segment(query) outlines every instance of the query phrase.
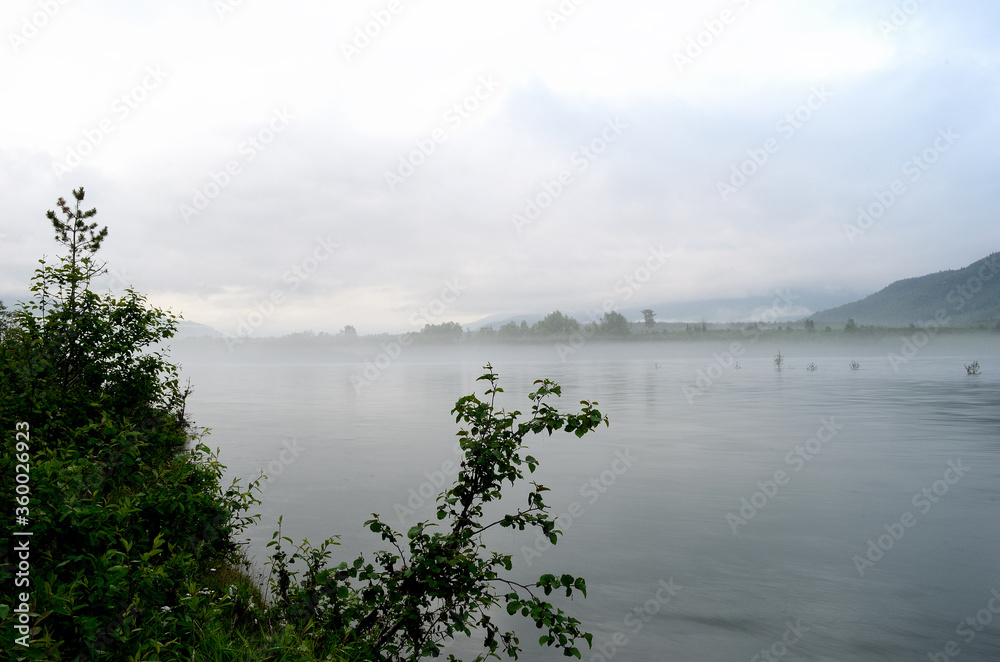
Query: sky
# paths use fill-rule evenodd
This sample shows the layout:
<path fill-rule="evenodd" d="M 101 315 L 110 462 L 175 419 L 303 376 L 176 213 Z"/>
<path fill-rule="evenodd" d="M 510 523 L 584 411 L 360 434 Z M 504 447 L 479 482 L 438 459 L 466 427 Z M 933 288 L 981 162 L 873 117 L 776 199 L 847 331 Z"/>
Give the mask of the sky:
<path fill-rule="evenodd" d="M 113 291 L 133 286 L 154 304 L 232 335 L 268 336 L 306 330 L 335 332 L 351 324 L 361 333 L 417 331 L 425 324 L 559 310 L 595 315 L 617 308 L 810 291 L 860 298 L 898 279 L 962 267 L 1000 248 L 998 141 L 1000 137 L 1000 6 L 994 2 L 725 0 L 720 2 L 396 0 L 349 2 L 237 0 L 116 1 L 6 0 L 0 8 L 0 200 L 0 297 L 9 304 L 24 297 L 38 258 L 60 253 L 44 213 L 81 185 L 109 235 L 100 254 L 110 270 L 97 287 Z"/>

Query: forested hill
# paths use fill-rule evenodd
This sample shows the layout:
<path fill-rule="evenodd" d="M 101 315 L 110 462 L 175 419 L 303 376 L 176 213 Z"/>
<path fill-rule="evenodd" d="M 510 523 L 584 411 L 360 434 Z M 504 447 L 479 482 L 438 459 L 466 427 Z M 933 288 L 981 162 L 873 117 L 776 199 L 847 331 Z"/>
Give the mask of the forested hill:
<path fill-rule="evenodd" d="M 964 268 L 896 281 L 883 289 L 861 300 L 816 313 L 812 318 L 817 324 L 842 324 L 852 317 L 857 324 L 889 326 L 903 326 L 933 319 L 939 314 L 947 316 L 949 325 L 967 325 L 989 320 L 1000 320 L 1000 252 L 996 252 Z"/>

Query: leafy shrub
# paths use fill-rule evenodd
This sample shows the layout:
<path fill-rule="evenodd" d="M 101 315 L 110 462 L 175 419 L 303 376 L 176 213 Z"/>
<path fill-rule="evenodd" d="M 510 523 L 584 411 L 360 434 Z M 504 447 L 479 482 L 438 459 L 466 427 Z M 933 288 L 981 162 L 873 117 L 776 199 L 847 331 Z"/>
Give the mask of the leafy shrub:
<path fill-rule="evenodd" d="M 108 231 L 88 222 L 97 210 L 81 211 L 84 189 L 74 190 L 75 210 L 58 200 L 65 221 L 48 212 L 57 239 L 68 251 L 56 264 L 41 263 L 32 280 L 32 298 L 6 318 L 0 350 L 0 419 L 3 423 L 3 453 L 0 458 L 5 494 L 14 494 L 15 422 L 29 427 L 31 591 L 33 613 L 32 647 L 19 649 L 27 659 L 79 660 L 158 656 L 162 659 L 190 659 L 190 646 L 205 615 L 224 609 L 225 601 L 208 601 L 197 584 L 210 567 L 228 562 L 238 549 L 234 537 L 252 518 L 244 515 L 254 502 L 251 492 L 219 485 L 223 468 L 209 449 L 189 434 L 176 370 L 153 345 L 174 335 L 176 317 L 146 305 L 143 297 L 129 289 L 121 298 L 90 291 L 90 280 L 104 269 L 93 259 Z M 9 586 L 14 568 L 12 531 L 0 528 L 0 581 Z M 14 650 L 11 606 L 5 602 L 0 612 L 3 649 Z"/>
<path fill-rule="evenodd" d="M 524 478 L 523 469 L 534 472 L 539 461 L 522 453 L 525 435 L 562 430 L 582 436 L 608 420 L 587 400 L 579 414 L 560 414 L 545 399 L 562 394 L 559 386 L 548 380 L 536 380 L 531 416 L 527 421 L 517 421 L 521 413 L 497 410 L 494 397 L 502 391 L 490 364 L 479 380 L 489 381 L 484 401 L 474 394 L 460 398 L 452 412 L 465 427 L 457 433 L 465 456 L 455 484 L 438 497 L 437 522 L 418 522 L 405 535 L 395 531 L 376 515 L 365 524 L 391 546 L 391 550 L 377 552 L 371 562 L 362 557 L 329 568 L 333 537 L 314 548 L 305 541 L 288 553 L 284 545 L 294 543 L 277 531 L 268 546 L 273 547 L 271 587 L 281 618 L 300 628 L 312 628 L 320 652 L 341 652 L 344 646 L 365 660 L 412 660 L 441 654 L 443 644 L 459 634 L 471 636 L 474 629 L 482 634 L 485 654 L 494 654 L 499 648 L 514 658 L 520 649 L 515 631 L 500 632 L 489 611 L 503 605 L 509 614 L 521 613 L 543 631 L 540 644 L 563 649 L 564 654 L 581 658 L 578 641 L 592 642 L 592 635 L 581 630 L 579 622 L 543 598 L 555 591 L 586 595 L 586 581 L 571 575 L 545 574 L 529 586 L 506 579 L 499 573 L 513 569 L 512 557 L 487 550 L 481 534 L 494 526 L 520 530 L 534 526 L 555 545 L 560 534 L 542 495 L 548 489 L 533 482 L 526 507 L 484 524 L 484 505 L 501 499 L 504 483 L 515 484 Z M 302 571 L 292 568 L 299 561 Z"/>

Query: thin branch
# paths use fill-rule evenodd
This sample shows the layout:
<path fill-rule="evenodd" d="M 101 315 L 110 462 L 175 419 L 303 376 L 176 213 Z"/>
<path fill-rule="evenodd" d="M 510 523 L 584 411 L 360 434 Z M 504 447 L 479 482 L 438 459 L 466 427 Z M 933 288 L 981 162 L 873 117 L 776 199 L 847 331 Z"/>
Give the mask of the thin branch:
<path fill-rule="evenodd" d="M 538 583 L 526 585 L 499 577 L 494 578 L 485 580 L 485 581 L 502 582 L 512 587 L 518 587 L 523 589 L 533 598 L 537 598 L 531 590 L 532 587 L 539 587 Z"/>
<path fill-rule="evenodd" d="M 544 509 L 540 508 L 536 506 L 532 506 L 532 507 L 526 510 L 520 510 L 514 515 L 517 516 L 524 515 L 536 511 L 540 511 L 544 512 Z M 484 531 L 494 526 L 503 522 L 503 520 L 498 520 L 493 522 L 488 525 L 481 527 L 476 531 L 476 535 L 480 534 Z"/>

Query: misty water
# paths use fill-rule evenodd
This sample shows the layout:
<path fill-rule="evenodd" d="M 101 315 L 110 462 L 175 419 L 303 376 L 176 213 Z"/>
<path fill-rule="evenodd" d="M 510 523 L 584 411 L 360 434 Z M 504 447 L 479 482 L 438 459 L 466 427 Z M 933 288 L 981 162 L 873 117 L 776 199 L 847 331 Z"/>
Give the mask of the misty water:
<path fill-rule="evenodd" d="M 561 361 L 551 346 L 519 347 L 409 348 L 359 393 L 350 380 L 364 368 L 358 357 L 253 357 L 173 354 L 196 388 L 187 408 L 199 425 L 211 428 L 207 445 L 219 448 L 230 477 L 250 478 L 265 470 L 261 525 L 250 531 L 250 553 L 261 561 L 280 514 L 285 535 L 315 543 L 334 534 L 342 535 L 337 562 L 380 547 L 380 541 L 362 525 L 376 511 L 401 531 L 420 519 L 432 519 L 431 488 L 456 462 L 454 400 L 484 386 L 476 381 L 488 359 L 500 376 L 503 407 L 527 411 L 532 381 L 546 376 L 564 386 L 559 408 L 572 409 L 581 399 L 596 400 L 612 425 L 581 439 L 563 434 L 530 438 L 531 451 L 542 463 L 534 479 L 552 489 L 547 498 L 566 535 L 551 549 L 525 534 L 500 531 L 487 540 L 493 548 L 515 555 L 515 577 L 528 580 L 548 571 L 584 575 L 590 596 L 564 605 L 596 638 L 583 660 L 859 660 L 1000 660 L 1000 543 L 1000 344 L 994 336 L 969 345 L 937 339 L 894 368 L 885 354 L 899 350 L 898 338 L 850 348 L 827 344 L 784 346 L 785 366 L 775 370 L 772 345 L 747 346 L 737 369 L 723 353 L 729 343 L 591 344 Z M 514 617 L 526 661 L 562 659 L 557 650 L 537 646 L 538 631 L 525 619 Z M 962 366 L 977 358 L 984 373 L 970 377 Z M 467 641 L 448 650 L 468 654 Z"/>

